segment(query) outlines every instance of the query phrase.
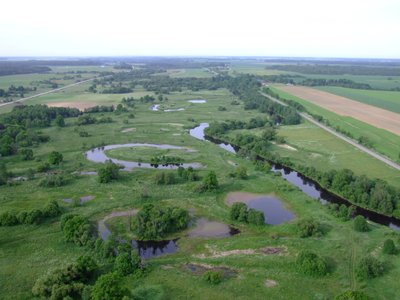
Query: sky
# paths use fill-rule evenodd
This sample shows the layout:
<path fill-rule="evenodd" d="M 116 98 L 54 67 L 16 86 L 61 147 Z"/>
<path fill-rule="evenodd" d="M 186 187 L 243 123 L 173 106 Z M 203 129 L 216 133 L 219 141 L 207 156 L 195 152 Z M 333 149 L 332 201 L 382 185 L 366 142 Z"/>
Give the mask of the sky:
<path fill-rule="evenodd" d="M 261 56 L 330 57 L 391 58 L 400 58 L 400 0 L 273 0 L 256 1 L 218 0 L 110 0 L 106 1 L 78 0 L 1 0 L 0 32 L 0 56 Z"/>

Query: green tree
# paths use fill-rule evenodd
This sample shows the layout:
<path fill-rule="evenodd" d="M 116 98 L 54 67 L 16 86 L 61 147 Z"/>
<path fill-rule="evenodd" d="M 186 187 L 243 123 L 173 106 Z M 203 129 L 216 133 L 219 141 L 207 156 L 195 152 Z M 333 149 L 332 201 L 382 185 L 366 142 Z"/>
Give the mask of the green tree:
<path fill-rule="evenodd" d="M 265 220 L 264 213 L 258 210 L 250 208 L 248 211 L 247 218 L 248 223 L 250 224 L 259 225 L 257 226 L 263 225 L 265 224 Z"/>
<path fill-rule="evenodd" d="M 98 171 L 98 178 L 100 183 L 108 183 L 111 181 L 119 178 L 119 166 L 114 163 L 110 162 L 109 162 L 105 164 L 105 166 Z"/>
<path fill-rule="evenodd" d="M 59 127 L 64 127 L 65 125 L 65 121 L 62 115 L 57 115 L 55 120 L 55 124 Z"/>
<path fill-rule="evenodd" d="M 115 260 L 114 265 L 114 270 L 118 272 L 122 275 L 126 275 L 131 274 L 135 272 L 140 269 L 140 258 L 136 252 L 137 251 L 131 251 L 129 252 L 123 252 L 119 254 Z"/>
<path fill-rule="evenodd" d="M 363 216 L 359 215 L 354 218 L 354 230 L 355 230 L 359 232 L 366 232 L 370 230 L 368 224 L 366 220 Z"/>
<path fill-rule="evenodd" d="M 126 293 L 122 286 L 122 282 L 121 278 L 119 274 L 115 272 L 109 273 L 100 276 L 93 287 L 91 296 L 93 300 L 112 300 L 121 299 Z"/>
<path fill-rule="evenodd" d="M 218 187 L 219 186 L 216 174 L 214 171 L 210 171 L 204 178 L 202 184 L 202 189 L 208 191 L 216 190 Z"/>
<path fill-rule="evenodd" d="M 300 237 L 304 238 L 314 236 L 318 236 L 322 235 L 321 226 L 319 222 L 313 219 L 309 218 L 310 219 L 303 219 L 297 222 L 297 229 Z"/>
<path fill-rule="evenodd" d="M 383 252 L 384 254 L 388 254 L 392 255 L 397 253 L 397 250 L 393 240 L 391 239 L 386 239 L 383 246 Z"/>
<path fill-rule="evenodd" d="M 382 263 L 374 257 L 370 256 L 365 256 L 367 257 L 362 258 L 358 264 L 356 270 L 356 274 L 362 279 L 369 279 L 374 278 L 380 276 L 384 273 L 384 267 Z"/>
<path fill-rule="evenodd" d="M 20 154 L 21 152 L 22 158 L 22 159 L 27 161 L 28 160 L 32 160 L 33 158 L 33 153 L 32 149 L 30 149 L 24 148 L 26 149 L 21 149 Z"/>
<path fill-rule="evenodd" d="M 324 259 L 319 256 L 315 253 L 310 251 L 303 251 L 301 252 L 300 252 L 296 260 L 296 264 L 299 271 L 307 275 L 314 276 L 320 276 L 325 275 L 328 271 L 327 265 Z"/>
<path fill-rule="evenodd" d="M 60 153 L 56 151 L 52 151 L 49 155 L 48 159 L 50 164 L 55 165 L 59 165 L 63 160 L 63 155 Z"/>
<path fill-rule="evenodd" d="M 234 202 L 230 210 L 230 218 L 233 220 L 237 220 L 241 219 L 242 222 L 244 218 L 245 221 L 247 221 L 247 206 L 245 203 L 239 202 Z"/>
<path fill-rule="evenodd" d="M 243 179 L 247 179 L 248 177 L 247 171 L 246 167 L 242 166 L 240 166 L 236 168 L 236 177 Z"/>

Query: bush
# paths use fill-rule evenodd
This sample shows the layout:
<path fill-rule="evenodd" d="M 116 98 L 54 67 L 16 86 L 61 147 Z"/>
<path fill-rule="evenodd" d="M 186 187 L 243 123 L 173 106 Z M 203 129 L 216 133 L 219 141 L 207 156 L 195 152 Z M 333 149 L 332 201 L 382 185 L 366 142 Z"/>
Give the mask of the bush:
<path fill-rule="evenodd" d="M 255 209 L 250 208 L 248 211 L 247 220 L 248 223 L 250 224 L 259 225 L 257 226 L 263 225 L 265 224 L 265 220 L 264 213 Z"/>
<path fill-rule="evenodd" d="M 356 271 L 357 275 L 362 279 L 367 279 L 374 278 L 380 276 L 384 273 L 384 267 L 382 263 L 378 260 L 375 258 L 371 256 L 367 256 L 360 260 L 360 261 L 357 266 Z"/>
<path fill-rule="evenodd" d="M 239 202 L 235 202 L 232 206 L 230 212 L 230 217 L 232 220 L 236 220 L 240 222 L 247 222 L 247 206 L 245 203 Z"/>
<path fill-rule="evenodd" d="M 55 165 L 59 165 L 63 160 L 63 155 L 60 153 L 56 151 L 52 151 L 49 155 L 48 159 L 50 164 Z"/>
<path fill-rule="evenodd" d="M 359 215 L 354 218 L 354 230 L 360 232 L 366 232 L 370 230 L 368 224 L 366 220 L 363 216 Z"/>
<path fill-rule="evenodd" d="M 297 228 L 299 236 L 303 238 L 314 236 L 321 236 L 322 234 L 321 226 L 319 222 L 313 219 L 304 219 L 297 222 Z"/>
<path fill-rule="evenodd" d="M 68 182 L 64 175 L 60 174 L 50 174 L 46 176 L 39 182 L 39 186 L 46 187 L 59 187 L 64 185 Z"/>
<path fill-rule="evenodd" d="M 119 171 L 120 167 L 114 163 L 110 162 L 107 162 L 105 166 L 98 171 L 98 178 L 100 183 L 108 183 L 113 180 L 115 180 L 119 178 Z"/>
<path fill-rule="evenodd" d="M 46 162 L 42 164 L 37 167 L 37 171 L 41 173 L 46 172 L 50 169 L 50 164 L 47 162 Z"/>
<path fill-rule="evenodd" d="M 162 287 L 157 285 L 143 285 L 145 286 L 140 286 L 134 289 L 132 293 L 132 299 L 135 300 L 162 300 L 166 299 L 165 293 Z"/>
<path fill-rule="evenodd" d="M 208 282 L 212 284 L 218 284 L 222 282 L 223 276 L 222 272 L 218 271 L 208 271 L 203 274 L 203 279 Z"/>
<path fill-rule="evenodd" d="M 388 254 L 392 255 L 397 253 L 397 249 L 396 248 L 393 240 L 391 239 L 386 239 L 383 246 L 383 252 L 384 254 Z"/>
<path fill-rule="evenodd" d="M 247 170 L 244 166 L 240 166 L 236 168 L 236 177 L 242 179 L 247 179 L 248 177 Z"/>
<path fill-rule="evenodd" d="M 108 273 L 103 275 L 99 277 L 93 287 L 91 296 L 93 300 L 97 300 L 120 299 L 123 297 L 126 292 L 123 288 L 121 284 L 122 282 L 121 278 L 119 274 L 114 272 L 115 273 Z"/>
<path fill-rule="evenodd" d="M 200 189 L 203 191 L 211 191 L 216 190 L 219 186 L 218 181 L 216 175 L 214 171 L 212 171 L 208 173 L 204 178 Z"/>
<path fill-rule="evenodd" d="M 335 300 L 366 300 L 370 299 L 364 292 L 358 291 L 347 291 L 340 294 L 335 297 Z"/>
<path fill-rule="evenodd" d="M 43 209 L 43 216 L 46 217 L 53 217 L 57 216 L 61 214 L 61 209 L 58 204 L 55 200 L 51 200 Z"/>
<path fill-rule="evenodd" d="M 20 154 L 21 152 L 22 158 L 22 159 L 27 161 L 28 160 L 33 160 L 33 153 L 32 149 L 21 149 Z"/>
<path fill-rule="evenodd" d="M 9 212 L 5 212 L 0 215 L 0 226 L 12 226 L 18 224 L 18 219 L 16 213 L 8 211 Z"/>
<path fill-rule="evenodd" d="M 159 185 L 170 185 L 175 183 L 176 181 L 175 175 L 173 173 L 161 172 L 157 172 L 155 176 L 155 183 Z"/>
<path fill-rule="evenodd" d="M 310 251 L 303 251 L 301 252 L 300 252 L 296 260 L 296 265 L 299 271 L 307 275 L 314 276 L 321 276 L 325 275 L 328 271 L 327 265 L 324 259 L 317 255 L 317 254 Z"/>

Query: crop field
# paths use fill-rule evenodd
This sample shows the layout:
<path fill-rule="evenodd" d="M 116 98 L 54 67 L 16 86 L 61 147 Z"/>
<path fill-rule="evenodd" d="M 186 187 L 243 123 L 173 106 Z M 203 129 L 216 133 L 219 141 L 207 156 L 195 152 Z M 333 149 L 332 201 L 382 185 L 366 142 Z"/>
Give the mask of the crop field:
<path fill-rule="evenodd" d="M 324 87 L 317 87 L 317 89 L 344 97 L 364 103 L 397 113 L 400 113 L 400 92 L 390 91 L 363 90 L 338 87 Z"/>
<path fill-rule="evenodd" d="M 333 94 L 307 87 L 295 86 L 281 86 L 280 89 L 288 93 L 311 102 L 342 116 L 346 116 L 354 118 L 371 125 L 391 132 L 400 136 L 400 115 L 395 113 L 384 110 L 339 96 Z"/>
<path fill-rule="evenodd" d="M 366 136 L 372 143 L 375 149 L 394 160 L 398 160 L 398 155 L 400 151 L 400 136 L 373 126 L 355 119 L 351 117 L 341 116 L 319 106 L 303 99 L 282 91 L 278 88 L 271 88 L 283 97 L 297 101 L 305 107 L 311 113 L 323 116 L 324 118 L 328 119 L 332 126 L 339 126 L 340 128 L 352 133 L 357 138 L 361 136 Z"/>
<path fill-rule="evenodd" d="M 244 110 L 244 102 L 225 88 L 171 91 L 162 95 L 168 99 L 159 100 L 156 93 L 136 84 L 133 93 L 119 94 L 88 93 L 89 84 L 83 84 L 66 90 L 27 101 L 28 105 L 41 104 L 76 107 L 120 104 L 122 98 L 133 97 L 137 99 L 146 95 L 154 96 L 155 100 L 147 102 L 138 100 L 121 111 L 90 113 L 93 118 L 110 118 L 109 123 L 78 124 L 79 117 L 65 117 L 65 126 L 51 126 L 40 128 L 40 134 L 49 136 L 49 141 L 32 145 L 33 160 L 24 160 L 22 152 L 0 158 L 14 178 L 23 177 L 33 171 L 33 177 L 0 186 L 0 214 L 10 211 L 18 212 L 42 208 L 49 200 L 55 200 L 62 208 L 64 214 L 77 214 L 88 219 L 95 233 L 98 222 L 111 213 L 139 210 L 149 203 L 161 208 L 173 205 L 188 210 L 192 219 L 202 218 L 232 226 L 241 232 L 228 237 L 191 237 L 187 234 L 197 225 L 191 221 L 188 229 L 165 236 L 167 240 L 177 238 L 177 252 L 143 260 L 146 269 L 141 275 L 135 274 L 121 277 L 120 284 L 130 292 L 139 287 L 157 286 L 165 292 L 165 299 L 214 299 L 333 299 L 338 293 L 348 290 L 362 290 L 373 299 L 393 299 L 397 297 L 400 262 L 397 256 L 382 254 L 382 245 L 387 238 L 393 238 L 399 248 L 398 233 L 388 227 L 370 222 L 370 232 L 355 232 L 352 220 L 345 221 L 333 215 L 329 209 L 268 169 L 260 169 L 246 156 L 228 152 L 211 142 L 194 138 L 189 134 L 189 130 L 204 122 L 210 123 L 231 120 L 249 121 L 254 118 L 265 118 L 267 114 L 254 110 Z M 0 299 L 33 299 L 32 288 L 38 278 L 77 260 L 83 253 L 100 260 L 94 248 L 80 246 L 66 241 L 58 215 L 35 225 L 0 226 Z M 400 174 L 378 161 L 358 151 L 342 141 L 306 121 L 298 125 L 279 126 L 277 134 L 285 138 L 286 145 L 272 144 L 270 150 L 299 163 L 323 170 L 349 168 L 359 175 L 383 179 L 394 186 L 400 186 Z M 129 147 L 105 151 L 109 157 L 130 161 L 150 162 L 153 157 L 166 156 L 180 157 L 184 162 L 197 162 L 203 166 L 197 171 L 200 181 L 184 181 L 179 179 L 171 185 L 155 183 L 160 172 L 177 175 L 177 170 L 135 168 L 131 171 L 120 171 L 120 177 L 108 183 L 99 183 L 99 175 L 90 172 L 101 172 L 105 164 L 89 161 L 85 155 L 86 151 L 106 145 L 127 143 L 167 144 L 182 147 L 193 151 L 169 150 L 145 147 Z M 232 219 L 230 209 L 225 200 L 228 193 L 237 191 L 269 195 L 281 200 L 284 207 L 294 214 L 294 220 L 277 225 L 255 225 Z M 321 277 L 314 277 L 303 273 L 296 264 L 299 253 L 304 250 L 314 251 L 327 262 L 327 274 Z M 356 264 L 370 253 L 389 266 L 381 277 L 373 279 L 356 279 Z M 52 150 L 63 154 L 63 161 L 58 165 L 51 166 L 48 175 L 65 174 L 67 183 L 57 187 L 47 187 L 40 184 L 47 174 L 36 170 L 47 161 Z M 119 216 L 106 221 L 114 236 L 127 238 L 138 238 L 131 230 L 132 216 Z M 299 237 L 298 221 L 311 219 L 321 224 L 321 234 L 307 238 Z M 194 266 L 211 270 L 222 268 L 230 273 L 218 284 L 210 284 Z M 173 70 L 168 71 L 170 77 L 209 77 L 202 69 Z M 219 185 L 217 190 L 203 191 L 198 188 L 210 171 L 215 171 Z M 107 258 L 98 270 L 99 274 L 113 271 L 113 258 Z M 252 129 L 232 130 L 232 136 L 237 133 L 261 134 L 265 127 Z M 242 166 L 248 174 L 243 178 L 233 175 Z M 394 146 L 382 145 L 392 152 L 400 143 L 393 139 Z M 372 132 L 384 140 L 388 135 L 380 135 L 381 129 Z M 78 204 L 81 197 L 90 197 L 89 201 Z M 337 116 L 337 122 L 354 119 Z M 192 103 L 188 101 L 200 99 L 206 103 Z M 316 105 L 310 104 L 318 110 L 326 111 Z M 154 104 L 158 104 L 158 110 L 151 109 Z M 355 120 L 351 124 L 364 124 Z M 10 111 L 10 106 L 0 112 Z"/>

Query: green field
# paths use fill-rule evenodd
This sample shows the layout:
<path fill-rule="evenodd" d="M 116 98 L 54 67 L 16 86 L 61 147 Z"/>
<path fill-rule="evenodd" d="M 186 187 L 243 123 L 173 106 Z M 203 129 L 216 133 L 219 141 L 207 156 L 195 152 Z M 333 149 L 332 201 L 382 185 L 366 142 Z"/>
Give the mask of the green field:
<path fill-rule="evenodd" d="M 341 96 L 380 108 L 398 113 L 400 113 L 400 92 L 388 91 L 364 90 L 352 89 L 348 88 L 336 87 L 329 87 L 316 87 L 317 89 Z"/>
<path fill-rule="evenodd" d="M 383 255 L 381 250 L 384 239 L 392 237 L 400 247 L 397 233 L 385 226 L 370 223 L 371 231 L 366 233 L 355 233 L 352 221 L 344 222 L 335 217 L 322 205 L 272 172 L 256 170 L 251 161 L 222 149 L 213 143 L 196 139 L 189 135 L 189 129 L 203 122 L 234 120 L 248 121 L 252 118 L 266 115 L 254 110 L 244 110 L 242 105 L 232 105 L 232 100 L 239 100 L 226 89 L 190 91 L 168 93 L 168 101 L 162 103 L 164 108 L 186 108 L 176 112 L 151 111 L 151 103 L 138 103 L 129 112 L 92 114 L 96 117 L 104 116 L 112 118 L 113 122 L 80 126 L 76 125 L 76 118 L 65 118 L 66 126 L 42 128 L 41 132 L 50 136 L 50 141 L 33 147 L 34 160 L 23 161 L 20 154 L 0 158 L 15 176 L 23 176 L 46 161 L 50 152 L 59 151 L 64 155 L 64 162 L 52 170 L 61 170 L 69 176 L 69 182 L 64 186 L 49 188 L 38 186 L 44 174 L 36 174 L 33 179 L 12 184 L 0 186 L 0 212 L 39 209 L 50 200 L 55 200 L 69 213 L 74 213 L 87 217 L 94 225 L 111 212 L 138 209 L 148 202 L 162 207 L 168 203 L 187 209 L 195 216 L 234 225 L 242 233 L 228 238 L 188 238 L 183 231 L 178 242 L 178 253 L 147 260 L 148 272 L 141 277 L 125 276 L 121 282 L 129 290 L 145 285 L 160 285 L 169 299 L 206 299 L 240 299 L 332 299 L 341 292 L 350 289 L 364 290 L 372 299 L 396 299 L 398 292 L 398 279 L 400 275 L 400 262 L 398 256 Z M 59 218 L 55 217 L 39 225 L 20 225 L 0 228 L 0 299 L 32 299 L 31 289 L 38 277 L 74 261 L 84 253 L 95 256 L 92 251 L 65 241 L 60 226 Z M 108 151 L 109 156 L 126 160 L 147 160 L 156 155 L 180 156 L 187 162 L 200 162 L 205 167 L 197 171 L 202 178 L 210 171 L 216 172 L 220 187 L 218 191 L 200 193 L 198 189 L 199 182 L 181 182 L 171 185 L 156 185 L 153 179 L 160 170 L 137 168 L 130 172 L 122 172 L 119 179 L 107 184 L 99 183 L 97 175 L 80 175 L 80 171 L 98 171 L 104 164 L 89 162 L 83 154 L 101 144 L 150 143 L 175 145 L 192 149 L 197 152 L 140 148 L 124 148 Z M 314 166 L 320 169 L 349 167 L 356 173 L 384 179 L 394 185 L 400 185 L 399 172 L 393 171 L 380 162 L 360 152 L 319 128 L 306 122 L 295 126 L 283 126 L 278 131 L 296 151 L 274 145 L 271 149 L 298 162 Z M 295 221 L 276 225 L 255 226 L 232 221 L 229 216 L 229 208 L 224 202 L 227 192 L 242 191 L 274 195 L 283 201 L 285 207 L 294 213 Z M 96 94 L 87 92 L 88 83 L 64 91 L 29 100 L 26 104 L 44 104 L 54 102 L 71 102 L 107 105 L 120 103 L 123 97 L 140 97 L 152 93 L 138 87 L 131 94 Z M 296 268 L 295 261 L 299 252 L 306 249 L 314 251 L 326 259 L 329 266 L 329 274 L 319 278 L 304 275 Z M 212 285 L 185 267 L 189 263 L 228 267 L 236 273 L 232 278 L 224 279 L 220 285 Z M 360 280 L 355 277 L 355 266 L 362 257 L 371 253 L 389 266 L 383 276 L 369 280 Z M 298 237 L 296 221 L 311 217 L 322 223 L 325 234 L 319 237 L 303 238 Z M 277 254 L 244 254 L 239 250 L 252 250 L 275 246 L 283 251 Z M 122 217 L 110 220 L 109 224 L 119 232 L 126 230 L 127 218 Z M 76 199 L 90 195 L 95 199 L 78 206 L 64 202 L 68 198 Z M 246 180 L 230 176 L 236 170 L 236 166 L 246 167 L 249 176 Z M 188 103 L 192 99 L 206 99 L 204 104 Z M 108 261 L 100 271 L 109 271 L 113 265 Z M 79 137 L 81 129 L 88 133 L 88 137 Z M 275 286 L 267 287 L 266 280 L 276 282 Z M 220 253 L 235 250 L 230 256 Z M 194 70 L 186 70 L 183 74 L 193 74 Z M 142 197 L 144 190 L 148 192 L 148 198 Z M 218 110 L 220 106 L 226 107 L 225 111 Z M 162 172 L 175 173 L 174 169 Z M 249 133 L 261 132 L 256 129 Z"/>
<path fill-rule="evenodd" d="M 400 137 L 385 130 L 381 129 L 375 127 L 349 117 L 341 116 L 329 111 L 309 102 L 279 90 L 279 85 L 271 88 L 275 92 L 279 93 L 281 97 L 294 100 L 303 105 L 310 113 L 322 116 L 328 120 L 332 126 L 336 127 L 337 126 L 353 134 L 357 138 L 360 136 L 366 136 L 373 143 L 373 147 L 379 152 L 385 155 L 395 161 L 399 160 L 400 146 Z"/>

